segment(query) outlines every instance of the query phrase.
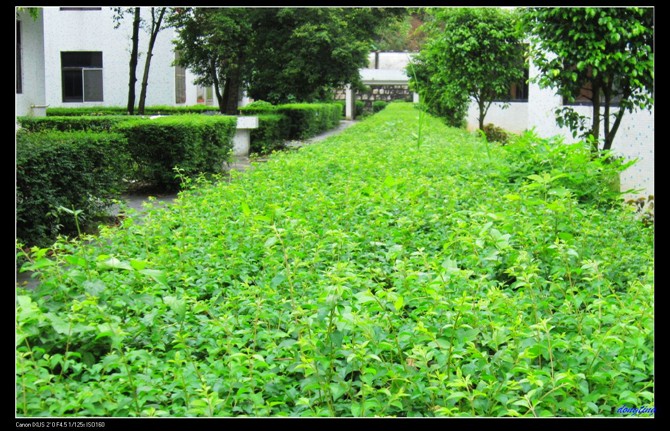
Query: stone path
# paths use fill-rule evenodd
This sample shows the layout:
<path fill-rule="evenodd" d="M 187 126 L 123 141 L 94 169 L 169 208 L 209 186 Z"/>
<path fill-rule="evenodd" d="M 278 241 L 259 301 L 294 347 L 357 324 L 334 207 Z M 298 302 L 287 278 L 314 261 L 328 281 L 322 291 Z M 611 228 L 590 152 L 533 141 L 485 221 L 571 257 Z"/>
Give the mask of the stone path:
<path fill-rule="evenodd" d="M 172 203 L 177 197 L 177 193 L 169 194 L 128 194 L 120 196 L 125 200 L 127 206 L 141 213 L 146 210 L 143 204 L 148 201 L 149 196 L 154 196 L 154 203 L 157 205 L 166 205 Z M 356 121 L 348 120 L 342 120 L 339 126 L 323 133 L 306 140 L 287 141 L 286 146 L 291 149 L 296 149 L 320 141 L 337 134 L 356 123 Z M 29 289 L 35 288 L 39 282 L 31 277 L 31 272 L 19 273 L 17 269 L 16 276 L 16 284 Z M 244 171 L 252 166 L 249 157 L 239 158 L 228 164 L 228 169 L 240 171 Z M 111 208 L 111 215 L 115 216 L 119 214 L 120 208 L 116 205 Z M 255 158 L 253 162 L 264 162 L 268 158 Z"/>

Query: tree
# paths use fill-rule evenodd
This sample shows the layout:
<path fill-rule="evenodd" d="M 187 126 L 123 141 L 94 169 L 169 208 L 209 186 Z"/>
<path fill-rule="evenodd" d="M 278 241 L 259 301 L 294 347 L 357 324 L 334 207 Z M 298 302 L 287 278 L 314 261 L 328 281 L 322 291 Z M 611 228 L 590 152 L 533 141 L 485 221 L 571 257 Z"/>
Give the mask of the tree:
<path fill-rule="evenodd" d="M 418 69 L 423 80 L 412 84 L 415 88 L 425 86 L 431 89 L 434 94 L 427 94 L 426 100 L 448 107 L 455 117 L 449 120 L 453 123 L 459 123 L 459 115 L 465 115 L 470 97 L 477 103 L 479 128 L 483 129 L 485 117 L 493 101 L 508 101 L 510 97 L 510 84 L 523 82 L 525 65 L 524 56 L 524 47 L 516 25 L 515 13 L 498 8 L 437 8 L 429 10 L 430 19 L 424 27 L 428 37 L 417 59 L 408 66 L 408 73 L 412 78 L 415 73 L 412 69 Z"/>
<path fill-rule="evenodd" d="M 201 85 L 214 85 L 221 112 L 236 113 L 238 89 L 245 88 L 251 97 L 275 103 L 298 101 L 312 101 L 331 97 L 333 88 L 349 83 L 360 85 L 359 69 L 367 64 L 367 56 L 373 39 L 390 19 L 400 14 L 403 10 L 371 8 L 199 8 L 181 11 L 175 20 L 179 36 L 175 44 L 181 55 L 179 63 L 195 72 Z"/>
<path fill-rule="evenodd" d="M 391 20 L 381 29 L 380 33 L 375 39 L 373 46 L 374 50 L 379 51 L 401 51 L 418 52 L 423 44 L 425 38 L 425 34 L 421 29 L 426 12 L 426 8 L 405 8 L 403 14 L 397 17 L 395 21 Z"/>
<path fill-rule="evenodd" d="M 148 29 L 149 37 L 148 47 L 146 52 L 144 69 L 138 108 L 138 114 L 143 115 L 144 113 L 149 75 L 151 60 L 153 56 L 153 50 L 158 33 L 167 26 L 162 25 L 168 8 L 166 7 L 151 7 L 150 11 L 151 19 L 151 23 Z"/>
<path fill-rule="evenodd" d="M 131 54 L 129 62 L 129 76 L 127 110 L 130 115 L 133 115 L 135 103 L 135 85 L 137 80 L 136 75 L 139 53 L 139 31 L 141 22 L 140 7 L 130 8 L 125 9 L 120 7 L 114 8 L 115 15 L 114 13 L 115 28 L 119 27 L 123 18 L 126 13 L 133 13 L 132 35 L 131 39 L 132 43 Z"/>
<path fill-rule="evenodd" d="M 367 56 L 374 40 L 389 22 L 405 12 L 401 9 L 365 8 L 283 8 L 279 9 L 256 9 L 254 23 L 254 72 L 249 79 L 249 93 L 251 97 L 277 103 L 296 101 L 311 101 L 330 98 L 334 89 L 350 83 L 355 87 L 361 86 L 359 69 L 366 66 L 368 62 Z"/>
<path fill-rule="evenodd" d="M 180 53 L 179 64 L 190 69 L 198 76 L 196 83 L 205 86 L 213 86 L 220 112 L 225 114 L 236 115 L 240 89 L 242 85 L 242 75 L 248 72 L 250 43 L 252 35 L 251 20 L 252 9 L 236 8 L 198 8 L 194 9 L 179 9 L 172 20 L 177 29 L 179 38 L 174 41 L 176 50 Z"/>
<path fill-rule="evenodd" d="M 588 118 L 579 114 L 569 106 L 556 109 L 557 122 L 560 126 L 567 125 L 576 136 L 591 140 L 594 152 L 599 151 L 601 128 L 604 136 L 602 150 L 610 150 L 624 113 L 653 106 L 654 61 L 653 56 L 653 8 L 531 8 L 523 13 L 523 23 L 530 36 L 532 58 L 540 73 L 537 80 L 540 86 L 553 88 L 570 103 L 580 95 L 591 101 L 592 106 L 591 125 L 587 126 Z M 620 108 L 613 109 L 617 101 Z"/>

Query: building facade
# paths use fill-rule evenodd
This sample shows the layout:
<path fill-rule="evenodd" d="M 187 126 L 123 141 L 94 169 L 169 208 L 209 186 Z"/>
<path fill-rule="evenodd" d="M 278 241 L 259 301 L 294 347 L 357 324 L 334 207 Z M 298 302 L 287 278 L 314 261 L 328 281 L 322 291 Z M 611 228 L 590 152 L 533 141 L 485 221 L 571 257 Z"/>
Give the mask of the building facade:
<path fill-rule="evenodd" d="M 16 115 L 43 115 L 46 107 L 126 106 L 127 102 L 132 29 L 132 16 L 126 16 L 115 29 L 114 13 L 111 7 L 43 7 L 35 20 L 26 11 L 18 12 L 16 23 L 17 78 Z M 154 48 L 148 81 L 146 105 L 194 105 L 198 103 L 206 103 L 206 89 L 198 88 L 193 82 L 195 77 L 189 70 L 173 65 L 175 57 L 172 41 L 176 36 L 173 28 L 167 28 L 159 31 Z M 147 31 L 141 29 L 139 35 L 139 56 L 136 74 L 136 104 L 139 98 L 149 36 Z M 140 14 L 143 18 L 150 19 L 150 8 L 143 7 Z"/>

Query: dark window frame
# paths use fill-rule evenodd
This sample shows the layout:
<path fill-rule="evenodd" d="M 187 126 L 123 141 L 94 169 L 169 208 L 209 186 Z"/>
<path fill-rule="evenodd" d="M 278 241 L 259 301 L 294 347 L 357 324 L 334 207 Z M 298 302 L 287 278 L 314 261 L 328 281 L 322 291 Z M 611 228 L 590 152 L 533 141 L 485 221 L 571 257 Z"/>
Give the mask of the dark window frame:
<path fill-rule="evenodd" d="M 16 94 L 23 94 L 22 87 L 22 75 L 23 67 L 22 63 L 21 24 L 21 20 L 16 20 Z"/>
<path fill-rule="evenodd" d="M 103 7 L 60 7 L 59 10 L 62 11 L 101 11 Z"/>
<path fill-rule="evenodd" d="M 175 104 L 186 104 L 186 68 L 177 64 L 180 57 L 179 52 L 175 50 Z"/>
<path fill-rule="evenodd" d="M 103 53 L 100 51 L 61 51 L 61 71 L 62 99 L 63 103 L 73 103 L 104 102 L 103 60 Z M 88 94 L 86 85 L 87 75 L 93 76 L 92 72 L 99 71 L 100 77 L 99 76 L 100 86 L 95 90 L 100 90 L 91 95 Z M 79 93 L 75 87 L 74 92 L 70 91 L 71 87 L 70 82 L 72 82 L 76 85 L 81 85 L 81 93 Z M 92 98 L 99 93 L 100 98 Z M 85 58 L 86 53 L 90 55 L 90 58 Z M 77 77 L 77 73 L 81 73 L 80 78 Z M 79 54 L 78 58 L 73 54 Z M 100 54 L 96 57 L 92 54 Z"/>

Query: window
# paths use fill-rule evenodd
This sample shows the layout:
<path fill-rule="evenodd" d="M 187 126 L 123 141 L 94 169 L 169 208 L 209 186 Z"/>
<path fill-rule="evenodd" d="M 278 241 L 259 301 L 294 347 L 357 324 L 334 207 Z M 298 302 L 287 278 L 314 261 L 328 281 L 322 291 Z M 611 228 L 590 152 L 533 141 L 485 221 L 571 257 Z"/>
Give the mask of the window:
<path fill-rule="evenodd" d="M 16 23 L 16 93 L 21 95 L 22 91 L 22 67 L 21 44 L 21 22 L 17 20 Z"/>
<path fill-rule="evenodd" d="M 582 106 L 592 106 L 593 90 L 591 81 L 587 81 L 582 84 L 582 86 L 574 97 L 574 101 L 570 101 L 567 96 L 563 96 L 563 105 Z M 615 84 L 613 90 L 613 96 L 610 103 L 610 106 L 618 106 L 621 99 L 621 95 L 619 89 Z M 604 103 L 604 96 L 601 89 L 600 96 L 601 107 Z M 587 73 L 587 79 L 592 77 L 590 67 Z"/>
<path fill-rule="evenodd" d="M 529 83 L 529 72 L 527 68 L 525 68 L 523 82 L 519 83 L 513 83 L 510 87 L 510 101 L 521 102 L 528 102 Z"/>
<path fill-rule="evenodd" d="M 62 80 L 62 88 L 63 102 L 86 102 L 103 101 L 102 58 L 102 52 L 61 52 Z"/>
<path fill-rule="evenodd" d="M 102 9 L 101 7 L 60 7 L 60 11 L 98 11 Z"/>
<path fill-rule="evenodd" d="M 178 65 L 177 63 L 180 57 L 179 52 L 175 51 L 175 103 L 180 104 L 186 103 L 186 69 L 182 66 Z"/>

